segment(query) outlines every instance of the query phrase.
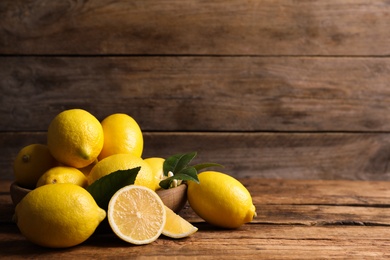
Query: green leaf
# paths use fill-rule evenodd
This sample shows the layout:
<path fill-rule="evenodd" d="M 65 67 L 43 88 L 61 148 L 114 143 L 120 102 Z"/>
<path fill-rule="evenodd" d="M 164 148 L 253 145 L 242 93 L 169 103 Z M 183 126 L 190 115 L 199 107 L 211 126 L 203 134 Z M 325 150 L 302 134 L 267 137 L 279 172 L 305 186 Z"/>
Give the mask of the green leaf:
<path fill-rule="evenodd" d="M 108 204 L 111 198 L 115 193 L 117 191 L 121 188 L 128 185 L 134 184 L 137 175 L 140 169 L 140 167 L 124 170 L 119 170 L 114 172 L 99 179 L 87 187 L 87 191 L 91 194 L 100 208 L 107 210 L 108 208 Z"/>
<path fill-rule="evenodd" d="M 190 152 L 192 153 L 174 155 L 168 158 L 164 161 L 163 167 L 163 171 L 165 176 L 168 176 L 168 172 L 171 171 L 175 174 L 178 173 L 188 165 L 196 155 L 198 153 L 194 152 Z"/>
<path fill-rule="evenodd" d="M 180 179 L 178 180 L 191 180 L 196 182 L 199 183 L 199 180 L 197 175 L 197 171 L 195 167 L 188 167 L 184 169 L 179 173 L 174 175 L 173 177 L 176 177 Z"/>
<path fill-rule="evenodd" d="M 210 167 L 223 167 L 223 165 L 215 163 L 201 163 L 203 164 L 198 164 L 193 166 L 198 172 L 203 169 Z"/>
<path fill-rule="evenodd" d="M 183 154 L 177 154 L 172 156 L 168 158 L 164 161 L 163 168 L 164 176 L 168 176 L 168 172 L 172 172 L 174 175 L 163 180 L 159 184 L 161 188 L 168 189 L 171 187 L 171 183 L 175 180 L 186 181 L 194 181 L 200 183 L 197 175 L 199 170 L 210 167 L 218 166 L 223 167 L 222 165 L 214 163 L 206 163 L 198 164 L 193 166 L 189 166 L 189 163 L 194 159 L 197 154 L 198 153 L 194 152 Z"/>
<path fill-rule="evenodd" d="M 159 186 L 164 189 L 169 189 L 170 187 L 170 185 L 173 179 L 171 178 L 174 176 L 170 177 L 161 181 L 160 180 Z"/>

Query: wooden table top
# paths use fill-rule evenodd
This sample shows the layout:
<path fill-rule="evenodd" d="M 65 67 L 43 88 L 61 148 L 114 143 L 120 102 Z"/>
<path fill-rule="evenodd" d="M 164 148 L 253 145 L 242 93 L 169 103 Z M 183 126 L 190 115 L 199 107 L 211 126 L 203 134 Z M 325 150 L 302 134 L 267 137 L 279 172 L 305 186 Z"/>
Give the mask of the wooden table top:
<path fill-rule="evenodd" d="M 177 240 L 161 237 L 156 241 L 148 245 L 136 246 L 123 242 L 108 230 L 100 230 L 84 243 L 68 249 L 51 249 L 39 247 L 27 241 L 20 233 L 17 227 L 11 220 L 14 210 L 9 193 L 10 181 L 0 181 L 0 257 L 25 258 L 126 258 L 171 259 L 193 258 L 200 259 L 256 259 L 260 258 L 295 259 L 328 259 L 381 258 L 390 257 L 390 183 L 382 181 L 342 181 L 296 180 L 242 179 L 243 183 L 251 193 L 258 215 L 254 221 L 235 230 L 218 229 L 202 221 L 187 205 L 180 214 L 199 228 L 198 232 L 188 238 Z"/>

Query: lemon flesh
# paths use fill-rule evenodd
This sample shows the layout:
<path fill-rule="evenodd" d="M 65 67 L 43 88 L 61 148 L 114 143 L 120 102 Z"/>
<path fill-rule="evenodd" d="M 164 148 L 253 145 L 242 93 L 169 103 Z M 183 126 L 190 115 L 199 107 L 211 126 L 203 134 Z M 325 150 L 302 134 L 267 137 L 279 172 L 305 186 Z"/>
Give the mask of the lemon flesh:
<path fill-rule="evenodd" d="M 186 220 L 179 215 L 178 215 L 173 211 L 169 208 L 165 206 L 166 214 L 166 221 L 163 231 L 162 229 L 162 234 L 168 237 L 177 239 L 187 237 L 197 232 L 198 228 L 194 226 Z"/>
<path fill-rule="evenodd" d="M 166 221 L 166 213 L 164 204 L 156 193 L 150 189 L 143 186 L 135 185 L 129 185 L 117 191 L 110 200 L 107 213 L 109 224 L 116 235 L 123 240 L 130 243 L 139 245 L 151 243 L 157 239 L 161 234 Z"/>

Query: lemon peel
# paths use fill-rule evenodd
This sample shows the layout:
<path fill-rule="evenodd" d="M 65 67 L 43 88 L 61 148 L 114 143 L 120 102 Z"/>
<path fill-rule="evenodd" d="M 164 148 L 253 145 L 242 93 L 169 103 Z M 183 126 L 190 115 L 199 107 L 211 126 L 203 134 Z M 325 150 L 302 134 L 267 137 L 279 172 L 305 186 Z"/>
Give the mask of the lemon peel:
<path fill-rule="evenodd" d="M 212 171 L 205 171 L 198 175 L 200 184 L 190 181 L 188 183 L 188 188 L 187 192 L 189 204 L 196 214 L 210 224 L 224 228 L 237 228 L 244 224 L 252 221 L 254 216 L 256 216 L 256 209 L 252 201 L 251 195 L 244 185 L 231 176 L 220 172 Z"/>
<path fill-rule="evenodd" d="M 21 233 L 30 241 L 41 246 L 55 248 L 64 248 L 74 246 L 83 242 L 91 236 L 102 220 L 106 217 L 106 213 L 103 209 L 99 208 L 91 195 L 83 188 L 75 184 L 63 183 L 46 185 L 37 188 L 28 193 L 16 206 L 15 211 L 14 219 Z"/>

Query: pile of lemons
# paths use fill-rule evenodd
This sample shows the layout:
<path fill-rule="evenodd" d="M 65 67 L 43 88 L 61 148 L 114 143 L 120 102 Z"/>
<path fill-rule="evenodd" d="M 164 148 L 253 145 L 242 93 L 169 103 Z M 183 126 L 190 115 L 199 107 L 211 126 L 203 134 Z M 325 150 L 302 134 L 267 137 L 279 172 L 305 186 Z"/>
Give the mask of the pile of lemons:
<path fill-rule="evenodd" d="M 184 238 L 196 232 L 197 228 L 165 206 L 155 191 L 160 189 L 159 183 L 163 177 L 162 171 L 164 159 L 159 157 L 142 158 L 144 144 L 142 132 L 137 122 L 130 115 L 119 113 L 113 114 L 100 121 L 90 113 L 82 109 L 69 109 L 56 115 L 47 129 L 47 144 L 31 144 L 21 149 L 14 162 L 14 170 L 15 182 L 22 187 L 32 190 L 16 205 L 14 219 L 23 235 L 33 243 L 46 247 L 61 248 L 75 246 L 87 240 L 106 217 L 113 231 L 122 239 L 134 244 L 145 244 L 153 242 L 162 234 L 172 238 Z M 190 205 L 197 214 L 212 225 L 228 228 L 236 228 L 251 221 L 256 214 L 252 199 L 248 191 L 240 182 L 228 175 L 218 172 L 207 171 L 199 174 L 200 184 L 189 181 L 187 194 Z M 118 190 L 110 200 L 107 210 L 100 208 L 86 188 L 97 180 L 115 171 L 135 168 L 140 167 L 134 183 Z"/>

